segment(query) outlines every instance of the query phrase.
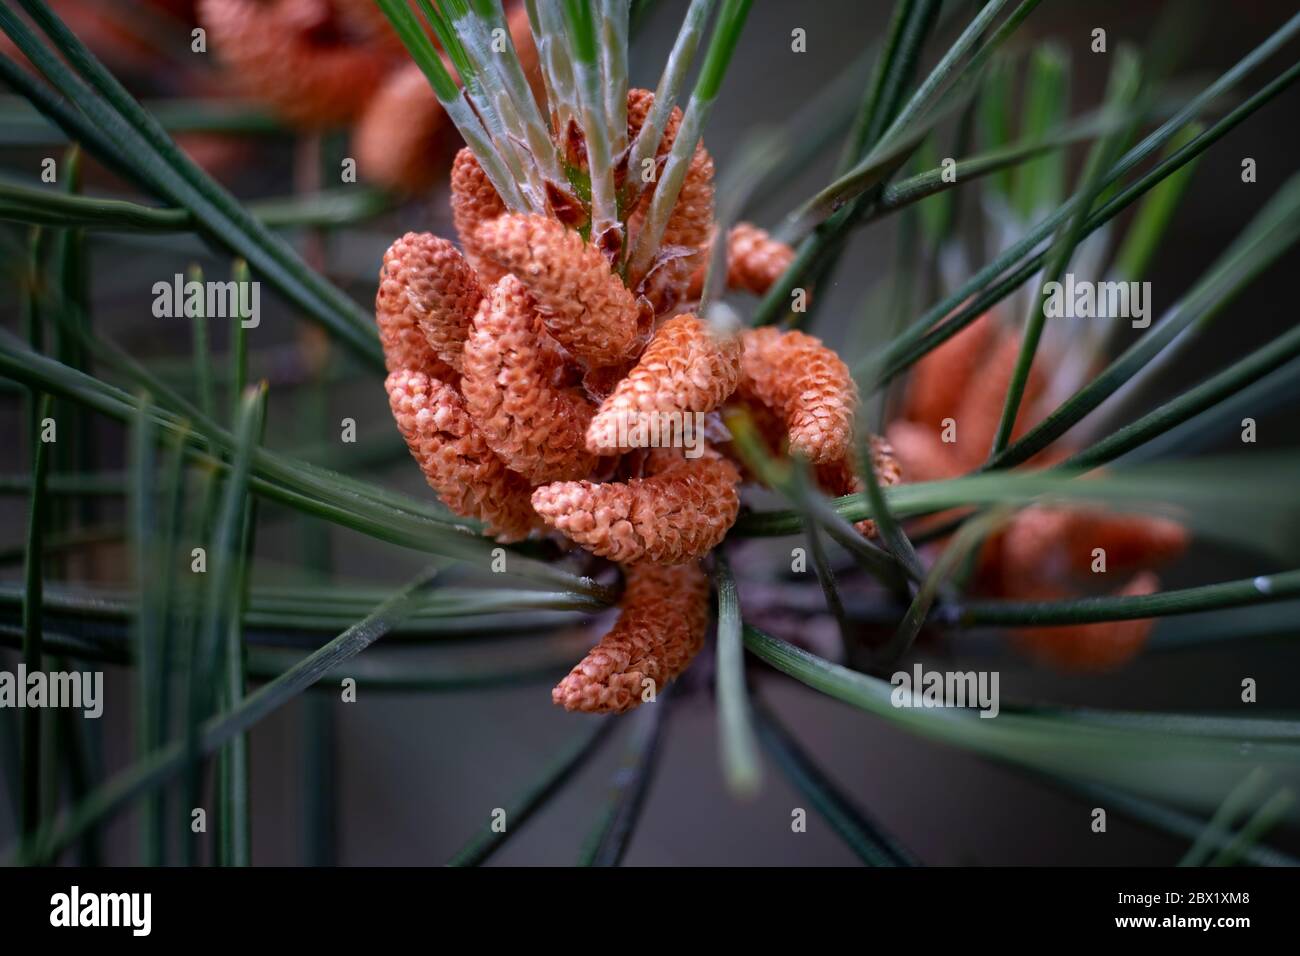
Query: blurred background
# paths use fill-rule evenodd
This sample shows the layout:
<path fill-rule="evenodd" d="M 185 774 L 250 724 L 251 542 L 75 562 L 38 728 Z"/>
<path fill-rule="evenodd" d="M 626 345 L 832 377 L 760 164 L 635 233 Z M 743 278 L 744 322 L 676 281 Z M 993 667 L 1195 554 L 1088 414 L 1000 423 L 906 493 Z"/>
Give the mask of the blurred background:
<path fill-rule="evenodd" d="M 334 687 L 309 694 L 257 726 L 251 736 L 254 864 L 440 864 L 545 765 L 585 718 L 553 708 L 545 679 L 519 686 L 424 694 L 367 690 L 345 705 Z M 749 680 L 834 781 L 927 864 L 1164 865 L 1178 861 L 1187 844 L 1112 814 L 1107 834 L 1090 832 L 1091 803 L 1019 772 L 901 732 L 756 665 Z M 675 692 L 659 762 L 626 865 L 850 865 L 857 859 L 811 810 L 806 834 L 790 831 L 791 809 L 808 803 L 768 761 L 761 795 L 748 802 L 728 796 L 719 769 L 709 649 Z M 1170 619 L 1158 626 L 1151 648 L 1125 669 L 1100 675 L 1062 675 L 1006 652 L 996 636 L 973 634 L 923 648 L 922 660 L 954 659 L 1000 670 L 1003 698 L 1139 710 L 1228 711 L 1238 706 L 1241 676 L 1260 679 L 1262 709 L 1282 711 L 1300 704 L 1300 656 L 1292 637 L 1160 647 Z M 892 3 L 856 0 L 757 0 L 704 138 L 721 174 L 754 128 L 816 116 L 818 94 L 885 32 Z M 1300 90 L 1292 88 L 1203 156 L 1150 274 L 1158 316 L 1209 266 L 1285 179 L 1300 169 Z M 175 375 L 184 376 L 189 330 L 151 315 L 152 283 L 198 262 L 213 278 L 226 275 L 230 262 L 191 236 L 91 232 L 94 320 L 137 358 L 174 358 Z M 294 390 L 303 331 L 288 308 L 269 293 L 249 344 L 273 360 L 253 372 L 272 376 L 268 446 L 297 449 L 335 441 L 340 417 L 356 418 L 360 450 L 397 441 L 380 381 L 336 356 L 324 409 Z M 1073 113 L 1100 103 L 1110 61 L 1088 50 L 1093 28 L 1104 27 L 1111 46 L 1145 43 L 1166 4 L 1133 0 L 1082 4 L 1048 1 L 1032 14 L 1013 42 L 1023 48 L 1050 37 L 1070 55 Z M 596 755 L 491 862 L 496 865 L 571 864 L 605 804 L 633 722 L 625 718 Z M 1294 319 L 1292 260 L 1253 281 L 1222 320 L 1137 400 L 1143 410 L 1265 342 Z M 381 257 L 391 240 L 408 229 L 453 235 L 444 188 L 392 211 L 314 240 L 331 274 L 363 303 L 372 300 Z M 1178 89 L 1198 90 L 1280 26 L 1296 9 L 1290 2 L 1205 3 L 1177 75 Z M 861 229 L 845 256 L 815 329 L 832 345 L 846 346 L 872 289 L 889 275 L 897 244 L 895 217 Z M 273 130 L 223 146 L 239 159 L 216 174 L 241 199 L 282 196 L 291 189 L 297 152 L 292 135 Z M 396 587 L 423 565 L 422 557 L 322 523 L 335 580 Z M 302 558 L 304 523 L 263 503 L 254 583 L 296 583 L 311 578 Z M 653 87 L 687 4 L 661 0 L 632 43 L 632 85 Z M 130 761 L 132 687 L 123 670 L 108 668 L 105 717 L 94 725 L 107 771 Z M 767 228 L 830 179 L 839 148 L 837 142 L 797 177 L 757 196 L 748 216 Z M 1258 557 L 1200 545 L 1162 578 L 1172 588 L 1262 573 Z M 3 584 L 20 585 L 26 499 L 10 492 L 0 499 Z M 103 543 L 79 549 L 69 568 L 82 581 L 127 586 L 127 562 L 119 545 Z M 0 396 L 0 440 L 7 476 L 27 469 L 25 429 L 17 393 Z M 3 147 L 0 172 L 29 180 L 50 147 L 13 135 Z M 787 564 L 789 542 L 748 544 L 731 558 L 741 582 L 751 569 Z M 137 844 L 134 817 L 127 813 L 105 830 L 105 861 L 130 862 Z M 1258 414 L 1260 439 L 1271 447 L 1295 446 L 1295 415 L 1282 408 Z M 96 425 L 98 453 L 104 471 L 126 468 L 126 431 L 113 424 Z M 403 455 L 383 464 L 381 481 L 414 494 L 427 495 L 418 472 Z M 818 647 L 830 620 L 803 611 L 787 614 L 788 637 Z M 11 268 L 0 287 L 4 327 L 16 331 L 18 296 Z M 144 96 L 165 97 L 167 70 L 142 70 L 131 88 Z M 1300 834 L 1293 825 L 1270 834 L 1272 845 L 1300 853 Z M 14 807 L 0 798 L 0 845 L 15 836 Z M 23 246 L 26 227 L 2 223 L 6 254 Z M 927 44 L 927 66 L 952 35 L 951 23 Z M 1258 183 L 1240 181 L 1243 157 L 1257 160 Z M 791 52 L 791 29 L 807 30 L 807 54 Z M 526 653 L 526 636 L 499 645 L 500 653 Z M 9 747 L 15 735 L 14 712 L 0 712 Z M 188 33 L 175 31 L 175 56 L 188 57 Z M 112 182 L 92 166 L 86 174 L 91 190 Z M 103 518 L 120 518 L 121 501 L 105 499 Z M 0 649 L 0 666 L 13 669 L 17 652 Z M 215 352 L 227 346 L 219 323 L 213 326 Z M 581 628 L 591 642 L 601 633 L 599 621 Z M 207 88 L 224 94 L 216 69 Z M 1231 429 L 1218 450 L 1231 448 L 1237 433 Z M 105 12 L 134 5 L 105 1 Z"/>

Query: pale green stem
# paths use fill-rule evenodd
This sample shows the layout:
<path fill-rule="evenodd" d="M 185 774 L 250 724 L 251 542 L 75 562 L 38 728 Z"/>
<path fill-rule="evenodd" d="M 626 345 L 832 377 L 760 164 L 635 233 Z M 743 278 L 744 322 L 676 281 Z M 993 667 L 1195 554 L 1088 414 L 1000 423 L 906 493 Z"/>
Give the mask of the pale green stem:
<path fill-rule="evenodd" d="M 512 153 L 526 177 L 532 205 L 537 212 L 546 211 L 546 193 L 541 176 L 556 182 L 564 181 L 549 133 L 542 121 L 517 60 L 504 19 L 497 6 L 495 16 L 489 20 L 471 11 L 451 20 L 468 53 L 477 62 L 481 92 L 504 125 L 505 142 L 499 144 L 499 149 Z M 504 49 L 495 49 L 501 43 L 490 31 L 502 30 Z M 518 82 L 507 67 L 507 63 L 513 65 Z"/>
<path fill-rule="evenodd" d="M 556 132 L 558 140 L 562 145 L 570 123 L 581 116 L 571 56 L 566 43 L 563 16 L 555 0 L 526 0 L 550 101 L 557 118 Z"/>
<path fill-rule="evenodd" d="M 645 161 L 655 156 L 666 124 L 692 63 L 714 0 L 692 0 L 655 92 L 654 104 L 630 148 L 627 201 L 629 206 L 641 192 L 646 184 L 641 174 Z"/>
<path fill-rule="evenodd" d="M 575 55 L 572 60 L 580 96 L 582 123 L 585 141 L 591 192 L 591 241 L 599 247 L 605 248 L 605 236 L 611 232 L 621 232 L 614 181 L 610 134 L 607 124 L 606 103 L 602 88 L 605 81 L 601 68 L 601 58 L 598 51 L 595 56 Z"/>
<path fill-rule="evenodd" d="M 604 75 L 605 110 L 612 157 L 619 158 L 627 147 L 628 35 L 630 0 L 600 0 L 599 9 L 601 16 L 601 63 Z"/>

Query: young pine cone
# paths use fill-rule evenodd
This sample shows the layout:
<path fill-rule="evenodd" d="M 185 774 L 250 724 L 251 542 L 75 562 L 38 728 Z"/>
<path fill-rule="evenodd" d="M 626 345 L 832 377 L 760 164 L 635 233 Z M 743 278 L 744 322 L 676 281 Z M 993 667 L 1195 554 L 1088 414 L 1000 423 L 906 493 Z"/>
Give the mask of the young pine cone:
<path fill-rule="evenodd" d="M 865 488 L 865 481 L 858 473 L 855 456 L 851 454 L 835 461 L 816 466 L 815 474 L 819 488 L 827 494 L 835 497 L 863 492 Z M 899 484 L 902 478 L 902 473 L 889 442 L 878 436 L 870 435 L 871 463 L 879 485 L 883 488 Z M 855 528 L 866 537 L 876 537 L 876 526 L 872 520 L 866 519 L 855 523 Z"/>
<path fill-rule="evenodd" d="M 783 332 L 771 326 L 745 331 L 741 381 L 738 391 L 742 398 L 758 401 L 770 408 L 785 423 L 790 448 L 816 464 L 825 464 L 844 458 L 851 450 L 854 418 L 858 399 L 856 386 L 847 367 L 839 357 L 816 338 L 798 331 Z"/>
<path fill-rule="evenodd" d="M 1146 642 L 1155 624 L 1154 619 L 1137 619 L 1048 627 L 1030 627 L 1014 629 L 1013 636 L 1016 644 L 1032 657 L 1060 668 L 1078 671 L 1092 671 L 1110 669 L 1126 663 L 1136 656 Z M 1117 596 L 1141 596 L 1155 593 L 1160 587 L 1156 574 L 1143 571 L 1117 592 Z M 1037 600 L 1054 600 L 1069 596 L 1065 590 L 1041 590 L 1028 599 Z"/>
<path fill-rule="evenodd" d="M 577 390 L 553 386 L 557 356 L 543 345 L 546 335 L 526 287 L 511 274 L 502 278 L 480 304 L 464 349 L 462 391 L 468 411 L 488 444 L 511 470 L 523 475 L 531 484 L 574 479 L 590 475 L 596 459 L 584 448 L 584 436 L 594 408 Z"/>
<path fill-rule="evenodd" d="M 794 258 L 794 250 L 788 245 L 771 238 L 767 232 L 750 223 L 740 222 L 730 232 L 728 238 L 728 285 L 732 288 L 744 289 L 756 295 L 763 295 L 787 269 Z"/>
<path fill-rule="evenodd" d="M 201 0 L 198 16 L 234 80 L 252 96 L 270 104 L 289 121 L 313 129 L 352 121 L 379 87 L 386 73 L 398 62 L 391 35 L 369 32 L 369 24 L 354 16 L 349 5 L 338 5 L 336 0 Z"/>
<path fill-rule="evenodd" d="M 626 585 L 617 623 L 573 670 L 552 691 L 553 702 L 569 711 L 621 713 L 639 706 L 648 687 L 657 693 L 683 671 L 703 645 L 709 614 L 709 589 L 707 577 L 696 563 L 667 567 L 636 565 L 625 567 Z"/>
<path fill-rule="evenodd" d="M 635 366 L 619 383 L 603 403 L 587 431 L 586 440 L 588 449 L 597 454 L 608 454 L 632 445 L 620 445 L 620 438 L 626 439 L 637 417 L 658 413 L 706 413 L 718 407 L 735 390 L 740 374 L 740 341 L 735 335 L 720 339 L 711 326 L 689 313 L 670 318 L 656 332 Z"/>
<path fill-rule="evenodd" d="M 937 435 L 945 418 L 956 418 L 964 397 L 970 390 L 993 391 L 992 386 L 985 387 L 975 386 L 975 380 L 984 365 L 986 354 L 1001 332 L 993 312 L 986 312 L 965 328 L 924 356 L 912 369 L 906 391 L 903 417 L 927 427 Z M 1000 400 L 1005 393 L 996 393 Z"/>
<path fill-rule="evenodd" d="M 630 88 L 628 92 L 627 113 L 628 139 L 631 143 L 639 134 L 653 106 L 655 97 L 653 92 L 642 88 Z M 674 141 L 683 116 L 681 109 L 675 106 L 670 112 L 656 149 L 656 157 L 661 159 L 667 156 Z M 649 205 L 644 196 L 639 204 L 639 210 L 643 212 Z M 652 193 L 653 184 L 658 182 L 659 177 L 655 176 L 653 182 L 647 186 L 646 193 Z"/>
<path fill-rule="evenodd" d="M 942 441 L 941 432 L 938 428 L 913 421 L 900 420 L 891 423 L 887 428 L 886 433 L 902 469 L 910 482 L 928 482 L 958 477 L 963 471 L 962 463 L 953 451 L 953 446 Z"/>
<path fill-rule="evenodd" d="M 688 247 L 699 251 L 684 261 L 689 270 L 707 247 L 714 220 L 714 164 L 708 151 L 700 144 L 696 149 L 665 228 L 662 245 Z"/>
<path fill-rule="evenodd" d="M 641 291 L 651 303 L 656 314 L 663 314 L 689 295 L 692 273 L 700 266 L 708 247 L 714 217 L 714 163 L 701 142 L 697 147 L 668 220 L 660 244 L 661 249 L 675 248 L 677 255 L 665 259 L 642 280 Z M 630 142 L 639 133 L 654 103 L 654 94 L 647 90 L 631 89 L 628 98 L 628 133 Z M 670 112 L 656 151 L 656 160 L 661 164 L 669 153 L 679 130 L 683 115 L 679 107 L 674 107 Z M 646 187 L 629 219 L 629 231 L 634 234 L 640 230 L 653 199 L 662 170 L 657 170 L 653 182 Z"/>
<path fill-rule="evenodd" d="M 714 219 L 714 165 L 711 157 L 701 143 L 697 148 L 686 174 L 661 238 L 661 249 L 690 250 L 685 254 L 666 260 L 647 277 L 645 294 L 656 306 L 657 314 L 665 311 L 688 296 L 691 283 L 691 277 L 697 268 L 705 265 Z"/>
<path fill-rule="evenodd" d="M 1123 574 L 1157 567 L 1179 557 L 1186 550 L 1190 536 L 1185 526 L 1166 518 L 1136 514 L 1111 513 L 1081 508 L 1069 509 L 1034 506 L 1016 513 L 1001 535 L 990 540 L 981 569 L 981 578 L 1002 596 L 1025 600 L 1037 589 L 1093 579 L 1094 550 L 1101 549 L 1105 560 L 1105 574 Z"/>
<path fill-rule="evenodd" d="M 1140 572 L 1119 594 L 1150 594 L 1158 588 L 1158 579 L 1146 569 L 1180 555 L 1188 543 L 1188 530 L 1173 521 L 1151 516 L 1106 513 L 1085 509 L 1029 507 L 1015 515 L 1005 529 L 989 538 L 980 551 L 976 590 L 1012 600 L 1057 600 L 1079 595 L 1093 577 L 1094 548 L 1105 551 L 1106 573 Z M 1005 392 L 1020 351 L 1019 336 L 998 326 L 995 316 L 988 312 L 917 362 L 911 376 L 902 419 L 891 424 L 887 432 L 909 482 L 950 479 L 984 462 L 1001 416 Z M 1151 620 L 1012 629 L 1015 642 L 1034 657 L 1067 669 L 1093 669 L 1121 664 L 1137 653 L 1152 628 Z M 1047 381 L 1037 362 L 1027 383 L 1021 412 L 1013 436 L 1034 423 Z M 1041 466 L 1068 455 L 1068 446 L 1060 443 L 1037 455 L 1030 467 Z"/>
<path fill-rule="evenodd" d="M 477 234 L 480 226 L 505 214 L 506 207 L 471 150 L 466 146 L 458 152 L 453 162 L 450 179 L 450 198 L 454 226 L 466 256 L 484 284 L 493 284 L 508 272 L 488 256 Z"/>
<path fill-rule="evenodd" d="M 637 302 L 608 264 L 601 252 L 586 242 L 579 233 L 554 220 L 534 215 L 506 214 L 480 225 L 475 234 L 481 251 L 503 269 L 514 274 L 527 286 L 551 335 L 572 354 L 592 365 L 611 365 L 628 358 L 637 338 L 640 312 Z"/>
<path fill-rule="evenodd" d="M 450 242 L 428 233 L 408 233 L 391 244 L 384 256 L 376 302 L 376 311 L 390 371 L 400 368 L 425 370 L 424 363 L 407 359 L 410 352 L 419 351 L 415 344 L 408 343 L 389 349 L 388 340 L 418 334 L 442 362 L 459 372 L 463 345 L 484 293 L 472 268 Z"/>
<path fill-rule="evenodd" d="M 952 446 L 966 470 L 978 467 L 986 459 L 995 437 L 1002 416 L 1005 397 L 1019 357 L 1021 342 L 1019 334 L 1008 333 L 997 340 L 983 358 L 979 368 L 955 414 L 957 440 Z M 1041 358 L 1031 368 L 1011 435 L 1012 441 L 1018 438 L 1039 418 L 1036 407 L 1049 382 Z"/>
<path fill-rule="evenodd" d="M 1159 588 L 1158 578 L 1149 569 L 1179 556 L 1189 543 L 1186 528 L 1165 518 L 1074 509 L 1031 507 L 1018 512 L 1002 533 L 991 538 L 981 552 L 979 572 L 980 588 L 1004 598 L 1033 601 L 1062 599 L 1077 595 L 1081 583 L 1093 577 L 1094 548 L 1105 551 L 1106 574 L 1140 572 L 1118 593 L 1122 596 L 1152 594 Z M 1062 668 L 1092 670 L 1120 665 L 1138 653 L 1154 625 L 1150 619 L 1052 627 L 1017 628 L 1012 631 L 1017 645 L 1038 659 Z"/>
<path fill-rule="evenodd" d="M 744 290 L 759 296 L 764 295 L 790 265 L 795 255 L 794 249 L 787 244 L 774 239 L 764 230 L 748 222 L 739 222 L 727 234 L 727 288 Z M 708 262 L 700 264 L 692 275 L 688 298 L 698 300 L 702 294 Z"/>
<path fill-rule="evenodd" d="M 1143 514 L 1103 512 L 1087 509 L 1071 511 L 1074 519 L 1069 530 L 1068 548 L 1076 574 L 1091 573 L 1094 550 L 1099 548 L 1105 551 L 1108 572 L 1127 572 L 1162 565 L 1179 557 L 1185 552 L 1190 542 L 1190 533 L 1184 525 L 1170 519 Z"/>
<path fill-rule="evenodd" d="M 689 296 L 694 272 L 705 265 L 713 223 L 714 208 L 713 161 L 701 143 L 697 148 L 686 174 L 660 241 L 661 256 L 639 283 L 639 290 L 651 304 L 655 314 L 664 314 Z M 634 218 L 634 228 L 640 228 L 640 218 Z"/>
<path fill-rule="evenodd" d="M 412 62 L 394 71 L 371 99 L 360 118 L 352 136 L 353 150 L 360 172 L 367 179 L 399 193 L 417 193 L 426 191 L 437 182 L 443 172 L 441 165 L 432 160 L 444 150 L 442 139 L 450 133 L 450 126 L 443 108 L 420 67 Z M 444 64 L 451 70 L 450 62 L 443 53 Z"/>
<path fill-rule="evenodd" d="M 545 522 L 594 554 L 622 563 L 646 562 L 673 566 L 700 558 L 720 542 L 735 520 L 739 509 L 739 474 L 732 463 L 722 458 L 704 457 L 692 460 L 683 458 L 650 477 L 597 484 L 589 481 L 559 482 L 539 487 L 533 492 L 532 506 Z"/>
<path fill-rule="evenodd" d="M 415 461 L 443 503 L 456 514 L 483 520 L 501 542 L 525 538 L 536 521 L 529 500 L 529 484 L 519 475 L 508 470 L 475 427 L 458 394 L 450 385 L 415 370 L 392 371 L 385 383 L 394 417 Z"/>

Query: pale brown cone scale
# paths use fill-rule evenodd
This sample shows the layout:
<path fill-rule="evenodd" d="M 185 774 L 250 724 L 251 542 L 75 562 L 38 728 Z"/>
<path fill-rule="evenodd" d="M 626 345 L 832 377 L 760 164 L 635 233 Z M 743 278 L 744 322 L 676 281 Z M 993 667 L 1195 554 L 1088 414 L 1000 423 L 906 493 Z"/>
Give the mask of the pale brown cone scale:
<path fill-rule="evenodd" d="M 1145 644 L 1155 624 L 1154 619 L 1143 619 L 1112 621 L 1051 627 L 1035 627 L 1019 628 L 1013 632 L 1016 644 L 1030 656 L 1059 668 L 1078 671 L 1094 671 L 1112 669 L 1128 662 L 1136 656 Z M 1141 596 L 1155 593 L 1159 588 L 1159 580 L 1154 573 L 1145 570 L 1116 592 L 1116 596 Z M 1043 590 L 1026 598 L 1032 600 L 1053 600 L 1069 597 L 1068 591 Z"/>

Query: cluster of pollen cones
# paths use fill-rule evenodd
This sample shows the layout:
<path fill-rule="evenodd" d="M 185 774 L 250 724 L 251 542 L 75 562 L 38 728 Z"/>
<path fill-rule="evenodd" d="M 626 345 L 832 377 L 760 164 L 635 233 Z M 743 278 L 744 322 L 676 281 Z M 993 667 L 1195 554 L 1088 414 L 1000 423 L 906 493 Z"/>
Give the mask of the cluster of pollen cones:
<path fill-rule="evenodd" d="M 1153 569 L 1183 554 L 1190 535 L 1183 525 L 1162 517 L 1036 506 L 1020 511 L 982 547 L 974 587 L 984 594 L 1016 600 L 1049 601 L 1107 589 L 1120 596 L 1149 595 L 1160 587 Z M 909 481 L 932 481 L 956 477 L 980 466 L 989 452 L 1002 412 L 1004 398 L 1020 349 L 1020 334 L 1001 325 L 994 313 L 987 313 L 922 359 L 913 370 L 902 414 L 886 431 Z M 1032 656 L 1069 669 L 1111 668 L 1130 660 L 1143 646 L 1155 622 L 1148 619 L 1016 629 L 1015 641 Z M 1034 426 L 1050 411 L 1044 369 L 1056 365 L 1056 356 L 1041 353 L 1026 384 L 1021 411 L 1012 433 L 1013 440 Z M 1029 467 L 1044 467 L 1064 461 L 1073 450 L 1064 438 L 1028 462 Z"/>
<path fill-rule="evenodd" d="M 743 473 L 720 417 L 725 406 L 742 406 L 778 452 L 784 445 L 811 461 L 825 491 L 839 496 L 862 487 L 852 462 L 856 389 L 845 363 L 815 338 L 799 332 L 718 330 L 692 312 L 713 230 L 712 160 L 700 145 L 668 221 L 656 265 L 636 283 L 625 282 L 607 254 L 560 217 L 509 212 L 468 148 L 457 154 L 451 173 L 451 204 L 460 246 L 430 234 L 407 233 L 384 254 L 375 312 L 389 372 L 386 384 L 393 416 L 428 482 L 451 511 L 479 520 L 503 543 L 549 532 L 621 566 L 625 583 L 617 624 L 553 691 L 554 702 L 570 710 L 620 712 L 636 706 L 681 673 L 704 642 L 710 589 L 699 560 L 718 544 L 736 519 Z M 731 284 L 761 293 L 789 263 L 792 250 L 744 224 L 728 236 Z M 648 112 L 653 94 L 633 89 L 628 104 L 629 137 L 635 137 Z M 872 447 L 881 482 L 896 483 L 900 476 L 882 439 Z M 627 217 L 632 241 L 652 197 L 653 184 Z M 677 112 L 666 128 L 659 155 L 666 155 L 681 120 Z"/>

